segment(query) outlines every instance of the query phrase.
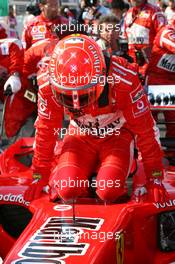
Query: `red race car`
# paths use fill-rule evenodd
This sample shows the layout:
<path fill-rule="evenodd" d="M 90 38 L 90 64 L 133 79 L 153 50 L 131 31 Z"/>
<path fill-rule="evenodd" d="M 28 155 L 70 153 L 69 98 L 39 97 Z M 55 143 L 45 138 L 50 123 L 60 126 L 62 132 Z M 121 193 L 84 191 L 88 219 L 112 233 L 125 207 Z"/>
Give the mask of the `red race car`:
<path fill-rule="evenodd" d="M 136 202 L 131 200 L 129 196 L 127 196 L 115 204 L 105 204 L 98 199 L 93 193 L 91 198 L 79 198 L 75 204 L 65 204 L 59 200 L 55 203 L 49 201 L 49 196 L 46 191 L 41 198 L 30 203 L 24 200 L 23 194 L 31 180 L 31 161 L 33 138 L 22 138 L 2 153 L 0 157 L 0 167 L 1 171 L 0 182 L 0 255 L 4 260 L 3 264 L 30 264 L 34 263 L 53 264 L 83 264 L 104 264 L 108 263 L 113 264 L 174 264 L 175 259 L 175 169 L 173 166 L 169 166 L 167 177 L 164 182 L 170 197 L 167 202 L 161 203 Z M 143 172 L 138 169 L 136 176 Z"/>
<path fill-rule="evenodd" d="M 53 264 L 104 264 L 108 263 L 113 264 L 171 264 L 175 263 L 175 166 L 167 165 L 167 173 L 164 184 L 169 196 L 167 202 L 152 202 L 136 201 L 131 198 L 131 184 L 133 176 L 139 182 L 139 177 L 143 177 L 143 172 L 140 160 L 138 169 L 134 176 L 135 166 L 133 166 L 131 173 L 132 177 L 128 178 L 129 194 L 112 204 L 105 204 L 96 197 L 94 190 L 91 190 L 91 195 L 87 198 L 81 198 L 77 199 L 75 204 L 66 204 L 59 200 L 55 202 L 50 202 L 47 190 L 46 189 L 41 198 L 30 203 L 24 200 L 23 195 L 31 180 L 32 172 L 30 168 L 33 150 L 33 138 L 24 138 L 19 140 L 2 153 L 0 158 L 0 257 L 4 260 L 3 264 L 30 264 L 34 263 Z M 166 105 L 169 104 L 172 110 L 171 98 L 164 100 Z M 61 148 L 61 141 L 57 148 L 57 157 Z M 175 148 L 175 142 L 171 140 L 170 145 L 174 144 L 173 148 Z M 164 101 L 158 102 L 156 100 L 156 105 L 160 105 Z M 154 96 L 150 90 L 152 101 Z M 166 139 L 162 144 L 167 144 Z"/>

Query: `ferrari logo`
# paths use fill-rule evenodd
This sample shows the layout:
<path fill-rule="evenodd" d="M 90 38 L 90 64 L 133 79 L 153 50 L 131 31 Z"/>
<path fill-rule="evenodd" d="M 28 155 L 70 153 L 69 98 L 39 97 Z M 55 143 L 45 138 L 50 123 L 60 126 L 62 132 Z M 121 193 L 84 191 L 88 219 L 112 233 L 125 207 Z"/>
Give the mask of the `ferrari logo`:
<path fill-rule="evenodd" d="M 119 234 L 119 239 L 117 241 L 116 253 L 117 259 L 117 264 L 124 264 L 124 234 L 122 233 Z"/>
<path fill-rule="evenodd" d="M 46 28 L 43 24 L 43 26 L 39 26 L 39 32 L 44 33 L 46 32 Z"/>

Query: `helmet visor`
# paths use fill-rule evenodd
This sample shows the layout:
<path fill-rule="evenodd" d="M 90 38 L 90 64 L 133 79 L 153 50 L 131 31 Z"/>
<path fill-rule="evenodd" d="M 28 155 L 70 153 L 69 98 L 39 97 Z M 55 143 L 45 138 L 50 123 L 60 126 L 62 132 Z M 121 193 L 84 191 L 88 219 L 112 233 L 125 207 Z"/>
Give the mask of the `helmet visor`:
<path fill-rule="evenodd" d="M 94 88 L 90 88 L 92 89 L 89 89 L 88 93 L 82 94 L 79 95 L 78 93 L 74 94 L 73 93 L 68 95 L 69 94 L 61 93 L 60 93 L 52 89 L 55 97 L 59 104 L 63 105 L 64 107 L 69 108 L 77 109 L 85 107 L 91 104 L 95 101 L 96 97 L 96 91 Z"/>

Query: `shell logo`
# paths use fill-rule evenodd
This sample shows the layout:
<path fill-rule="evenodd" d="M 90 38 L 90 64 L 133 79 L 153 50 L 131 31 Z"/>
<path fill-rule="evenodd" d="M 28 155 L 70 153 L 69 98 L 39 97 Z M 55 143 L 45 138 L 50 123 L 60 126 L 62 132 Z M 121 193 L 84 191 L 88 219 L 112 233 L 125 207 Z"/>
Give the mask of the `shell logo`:
<path fill-rule="evenodd" d="M 42 26 L 34 26 L 32 29 L 32 33 L 35 34 L 42 34 L 46 32 L 46 28 L 45 25 L 40 25 Z"/>
<path fill-rule="evenodd" d="M 44 33 L 46 30 L 45 26 L 40 26 L 39 28 L 39 32 Z"/>

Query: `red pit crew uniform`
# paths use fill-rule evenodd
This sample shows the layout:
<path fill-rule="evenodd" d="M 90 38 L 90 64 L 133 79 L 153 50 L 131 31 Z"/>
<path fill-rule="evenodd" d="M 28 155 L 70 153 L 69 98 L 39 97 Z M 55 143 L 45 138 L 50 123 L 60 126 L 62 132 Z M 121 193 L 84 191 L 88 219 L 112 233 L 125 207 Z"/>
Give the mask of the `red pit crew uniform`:
<path fill-rule="evenodd" d="M 22 45 L 20 41 L 16 39 L 4 39 L 0 40 L 0 77 L 2 78 L 3 75 L 6 74 L 6 78 L 15 72 L 19 72 L 20 74 L 22 73 L 23 57 L 23 52 Z"/>
<path fill-rule="evenodd" d="M 47 38 L 57 38 L 57 36 L 55 32 L 54 31 L 57 27 L 57 30 L 61 30 L 62 29 L 58 27 L 62 24 L 68 24 L 68 20 L 65 18 L 61 16 L 59 16 L 55 19 L 51 21 L 46 18 L 41 14 L 42 15 L 37 16 L 34 20 L 25 27 L 22 38 L 23 45 L 26 50 L 36 42 Z"/>
<path fill-rule="evenodd" d="M 39 41 L 32 46 L 26 51 L 25 52 L 24 56 L 23 75 L 22 82 L 23 86 L 22 99 L 20 103 L 19 104 L 17 111 L 21 111 L 20 116 L 20 122 L 16 122 L 16 128 L 15 130 L 11 130 L 10 135 L 10 137 L 13 132 L 13 134 L 19 130 L 19 129 L 33 113 L 36 113 L 36 103 L 32 102 L 32 98 L 36 100 L 37 88 L 32 86 L 32 82 L 30 78 L 36 76 L 37 72 L 40 68 L 44 68 L 45 65 L 48 65 L 49 59 L 49 55 L 55 46 L 58 41 L 58 40 L 45 39 L 40 41 Z M 32 96 L 34 95 L 35 97 Z M 28 98 L 30 99 L 25 99 Z M 10 127 L 8 130 L 9 131 Z"/>
<path fill-rule="evenodd" d="M 4 39 L 0 41 L 0 70 L 1 84 L 1 88 L 0 97 L 1 101 L 4 101 L 3 91 L 3 87 L 5 82 L 9 76 L 18 71 L 22 79 L 22 72 L 24 57 L 24 52 L 22 47 L 22 43 L 16 39 Z M 11 96 L 8 100 L 6 105 L 5 118 L 5 130 L 7 137 L 11 137 L 16 135 L 21 126 L 25 123 L 26 119 L 31 111 L 30 108 L 30 102 L 24 98 L 24 92 L 22 88 L 17 94 Z M 22 84 L 23 86 L 23 81 L 21 78 Z"/>
<path fill-rule="evenodd" d="M 47 65 L 49 61 L 49 57 L 51 53 L 52 49 L 54 49 L 55 46 L 58 41 L 58 39 L 52 40 L 54 39 L 47 39 L 41 40 L 32 45 L 27 51 L 25 51 L 24 57 L 23 76 L 24 74 L 25 78 L 29 78 L 33 75 L 36 75 L 38 70 L 42 67 L 43 68 L 45 63 Z"/>
<path fill-rule="evenodd" d="M 0 24 L 0 39 L 3 39 L 8 37 L 8 36 L 4 27 Z"/>
<path fill-rule="evenodd" d="M 147 72 L 147 79 L 146 81 L 148 85 L 166 85 L 166 84 L 170 85 L 174 85 L 175 83 L 175 27 L 174 27 L 170 25 L 167 25 L 161 29 L 157 34 L 155 38 L 154 43 L 152 50 L 151 57 L 149 65 Z M 173 111 L 165 111 L 164 114 L 166 121 L 174 121 L 175 119 L 175 112 Z M 167 123 L 167 132 L 166 136 L 169 137 L 175 137 L 175 125 L 168 125 Z"/>
<path fill-rule="evenodd" d="M 126 14 L 125 18 L 124 29 L 124 36 L 128 41 L 129 55 L 134 59 L 134 63 L 141 59 L 136 57 L 136 51 L 139 50 L 144 49 L 145 53 L 145 56 L 149 58 L 151 48 L 156 34 L 160 29 L 160 28 L 166 24 L 166 19 L 163 14 L 159 8 L 148 3 L 145 3 L 138 7 L 134 7 L 130 8 Z M 144 76 L 145 76 L 145 72 L 148 64 L 147 58 L 140 67 L 140 73 Z"/>
<path fill-rule="evenodd" d="M 157 34 L 155 38 L 152 50 L 149 66 L 147 72 L 147 80 L 148 84 L 175 84 L 175 26 L 174 29 L 171 25 L 167 25 L 161 29 Z"/>
<path fill-rule="evenodd" d="M 53 160 L 55 147 L 58 134 L 54 132 L 61 128 L 64 109 L 56 101 L 49 83 L 47 71 L 39 80 L 38 118 L 36 122 L 36 131 L 35 146 L 33 162 L 33 172 L 42 175 L 42 181 L 47 183 L 50 172 L 53 183 L 55 176 L 58 180 L 60 198 L 61 196 L 64 200 L 83 195 L 87 186 L 80 185 L 80 182 L 88 179 L 95 170 L 97 164 L 100 164 L 97 179 L 97 193 L 102 200 L 114 200 L 119 196 L 123 194 L 125 181 L 129 173 L 133 157 L 133 139 L 137 134 L 137 144 L 142 154 L 145 172 L 148 178 L 152 176 L 154 170 L 162 171 L 162 152 L 155 133 L 155 123 L 150 113 L 149 104 L 139 81 L 135 66 L 128 63 L 125 59 L 113 56 L 111 60 L 109 75 L 119 81 L 114 84 L 109 84 L 109 91 L 108 95 L 109 103 L 106 107 L 99 107 L 97 102 L 85 108 L 81 116 L 70 113 L 71 119 L 71 124 L 69 128 L 70 133 L 65 136 L 61 155 L 58 163 L 52 172 L 51 164 Z M 74 188 L 68 187 L 60 188 L 63 180 L 75 182 Z M 105 182 L 110 179 L 110 186 L 106 185 L 104 189 L 100 187 L 100 182 Z M 109 129 L 110 133 L 104 137 L 103 133 Z M 100 135 L 100 129 L 104 131 Z M 81 132 L 83 128 L 86 133 Z M 119 182 L 119 187 L 115 187 Z"/>
<path fill-rule="evenodd" d="M 0 83 L 1 87 L 0 94 L 0 101 L 4 101 L 3 91 L 3 87 L 5 82 L 8 78 L 11 75 L 16 72 L 20 73 L 20 77 L 22 77 L 22 72 L 24 52 L 22 47 L 22 43 L 19 40 L 15 39 L 2 39 L 0 42 Z M 15 135 L 21 126 L 23 118 L 23 115 L 28 108 L 28 104 L 25 100 L 23 96 L 23 91 L 21 90 L 16 94 L 11 96 L 8 101 L 6 106 L 5 117 L 5 129 L 7 137 L 11 137 Z"/>

